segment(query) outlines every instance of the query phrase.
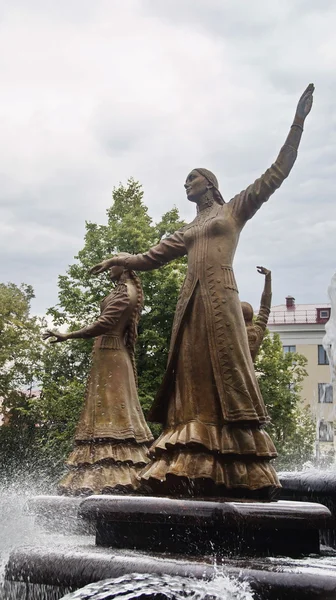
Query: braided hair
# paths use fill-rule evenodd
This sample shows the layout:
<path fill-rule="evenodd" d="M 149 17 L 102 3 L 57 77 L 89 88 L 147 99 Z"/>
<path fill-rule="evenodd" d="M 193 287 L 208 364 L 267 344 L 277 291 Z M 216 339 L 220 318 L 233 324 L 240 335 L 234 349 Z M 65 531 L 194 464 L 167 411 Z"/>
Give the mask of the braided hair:
<path fill-rule="evenodd" d="M 138 335 L 138 325 L 141 315 L 142 310 L 144 303 L 144 296 L 140 279 L 133 270 L 126 270 L 128 274 L 133 281 L 135 285 L 137 292 L 137 302 L 130 319 L 126 330 L 125 337 L 125 344 L 130 357 L 133 369 L 136 385 L 138 384 L 138 380 L 135 357 L 135 345 Z"/>

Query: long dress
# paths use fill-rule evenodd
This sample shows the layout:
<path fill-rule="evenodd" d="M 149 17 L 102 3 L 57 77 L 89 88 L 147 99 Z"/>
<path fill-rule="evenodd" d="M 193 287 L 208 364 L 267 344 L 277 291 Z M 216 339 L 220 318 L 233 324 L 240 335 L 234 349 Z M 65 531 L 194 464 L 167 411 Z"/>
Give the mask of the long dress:
<path fill-rule="evenodd" d="M 187 495 L 228 495 L 250 497 L 255 495 L 268 497 L 280 484 L 270 460 L 277 455 L 274 445 L 264 429 L 269 420 L 256 378 L 232 265 L 241 230 L 247 222 L 278 187 L 288 174 L 296 158 L 296 150 L 291 144 L 285 144 L 276 162 L 254 183 L 223 206 L 215 203 L 196 217 L 193 222 L 162 241 L 146 253 L 127 257 L 123 262 L 127 268 L 138 270 L 152 270 L 182 255 L 188 254 L 188 270 L 178 301 L 174 321 L 166 373 L 149 415 L 148 419 L 163 424 L 163 432 L 151 447 L 152 462 L 142 471 L 142 477 L 156 493 L 179 493 Z"/>
<path fill-rule="evenodd" d="M 122 284 L 102 301 L 101 314 L 96 323 L 88 327 L 86 337 L 96 337 L 93 350 L 92 365 L 88 381 L 85 402 L 75 435 L 75 446 L 66 463 L 69 471 L 59 484 L 59 492 L 72 495 L 94 493 L 129 492 L 136 491 L 140 484 L 139 473 L 148 462 L 148 445 L 154 439 L 145 421 L 139 401 L 132 362 L 125 344 L 125 333 L 137 302 L 136 288 L 132 280 Z"/>

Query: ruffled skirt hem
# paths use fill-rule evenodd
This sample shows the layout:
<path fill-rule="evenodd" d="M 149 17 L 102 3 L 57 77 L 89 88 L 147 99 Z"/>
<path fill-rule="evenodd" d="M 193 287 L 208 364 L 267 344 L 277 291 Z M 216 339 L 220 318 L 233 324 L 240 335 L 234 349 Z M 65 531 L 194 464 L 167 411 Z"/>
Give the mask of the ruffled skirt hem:
<path fill-rule="evenodd" d="M 225 424 L 220 426 L 202 423 L 201 421 L 193 420 L 165 430 L 150 448 L 150 452 L 170 451 L 175 447 L 179 447 L 183 448 L 197 445 L 207 449 L 211 452 L 217 452 L 221 454 L 244 455 L 252 455 L 257 457 L 274 458 L 278 455 L 274 445 L 268 434 L 262 428 L 235 424 Z"/>
<path fill-rule="evenodd" d="M 58 486 L 59 493 L 66 495 L 83 495 L 100 494 L 123 493 L 131 493 L 137 491 L 140 486 L 139 474 L 142 468 L 129 465 L 115 463 L 108 465 L 98 465 L 71 470 L 63 477 Z"/>
<path fill-rule="evenodd" d="M 166 453 L 158 455 L 151 464 L 144 468 L 141 474 L 142 480 L 150 485 L 151 480 L 162 483 L 166 482 L 168 476 L 173 476 L 185 479 L 192 483 L 198 480 L 208 480 L 208 489 L 219 487 L 229 489 L 239 489 L 258 490 L 262 488 L 281 488 L 276 472 L 268 460 L 259 460 L 252 457 L 247 460 L 202 452 L 194 452 L 185 450 L 175 452 L 171 454 Z"/>
<path fill-rule="evenodd" d="M 124 463 L 141 467 L 145 466 L 149 462 L 148 451 L 148 447 L 146 444 L 126 443 L 100 442 L 87 443 L 77 444 L 66 461 L 67 466 L 72 467 L 81 467 L 87 465 L 93 465 L 99 463 L 109 462 L 118 463 Z"/>

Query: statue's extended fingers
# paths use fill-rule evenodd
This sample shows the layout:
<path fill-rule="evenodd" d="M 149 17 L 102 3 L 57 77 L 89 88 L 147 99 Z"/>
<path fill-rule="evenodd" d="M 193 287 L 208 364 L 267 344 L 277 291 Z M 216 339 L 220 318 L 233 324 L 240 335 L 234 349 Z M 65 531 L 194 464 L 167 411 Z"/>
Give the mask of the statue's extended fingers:
<path fill-rule="evenodd" d="M 309 84 L 301 96 L 300 99 L 301 100 L 307 97 L 312 95 L 315 88 L 313 83 Z"/>
<path fill-rule="evenodd" d="M 96 265 L 90 269 L 89 273 L 92 274 L 96 274 L 100 273 L 102 268 L 100 264 L 99 264 L 97 265 Z"/>
<path fill-rule="evenodd" d="M 309 84 L 306 89 L 303 95 L 304 98 L 306 96 L 311 97 L 313 93 L 315 88 L 313 84 Z"/>

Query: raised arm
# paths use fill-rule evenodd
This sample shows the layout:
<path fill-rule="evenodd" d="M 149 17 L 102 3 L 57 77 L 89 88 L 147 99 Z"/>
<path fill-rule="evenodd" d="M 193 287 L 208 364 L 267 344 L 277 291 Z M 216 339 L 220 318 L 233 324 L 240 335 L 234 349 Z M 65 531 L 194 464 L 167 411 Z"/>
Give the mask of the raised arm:
<path fill-rule="evenodd" d="M 264 174 L 245 190 L 233 198 L 229 203 L 232 207 L 232 213 L 242 226 L 251 218 L 252 218 L 257 211 L 281 185 L 288 176 L 295 162 L 303 130 L 304 121 L 311 109 L 313 100 L 314 85 L 310 84 L 300 98 L 292 125 L 286 140 L 275 162 Z"/>
<path fill-rule="evenodd" d="M 271 271 L 263 267 L 258 266 L 257 269 L 259 273 L 265 275 L 265 280 L 264 289 L 262 294 L 260 307 L 258 316 L 257 316 L 253 327 L 255 335 L 256 336 L 250 349 L 253 362 L 255 362 L 257 356 L 262 342 L 264 337 L 267 324 L 270 312 L 272 294 L 271 285 Z"/>
<path fill-rule="evenodd" d="M 159 244 L 153 247 L 144 254 L 138 254 L 134 255 L 123 253 L 107 259 L 96 265 L 90 271 L 91 274 L 98 274 L 106 270 L 115 265 L 125 267 L 130 270 L 147 271 L 154 270 L 175 259 L 184 256 L 187 252 L 184 242 L 183 228 L 170 236 L 161 240 Z"/>
<path fill-rule="evenodd" d="M 265 280 L 263 292 L 261 298 L 261 302 L 258 316 L 256 318 L 255 324 L 261 331 L 263 335 L 267 326 L 269 316 L 271 307 L 272 293 L 271 271 L 258 265 L 257 269 L 259 273 L 265 275 Z"/>
<path fill-rule="evenodd" d="M 118 290 L 111 298 L 111 302 L 108 303 L 101 314 L 95 322 L 88 326 L 74 332 L 62 333 L 57 331 L 49 330 L 43 335 L 43 339 L 54 338 L 49 341 L 52 343 L 62 342 L 71 339 L 86 339 L 96 337 L 107 333 L 118 321 L 129 304 L 129 300 L 126 287 L 125 285 L 125 289 Z"/>

